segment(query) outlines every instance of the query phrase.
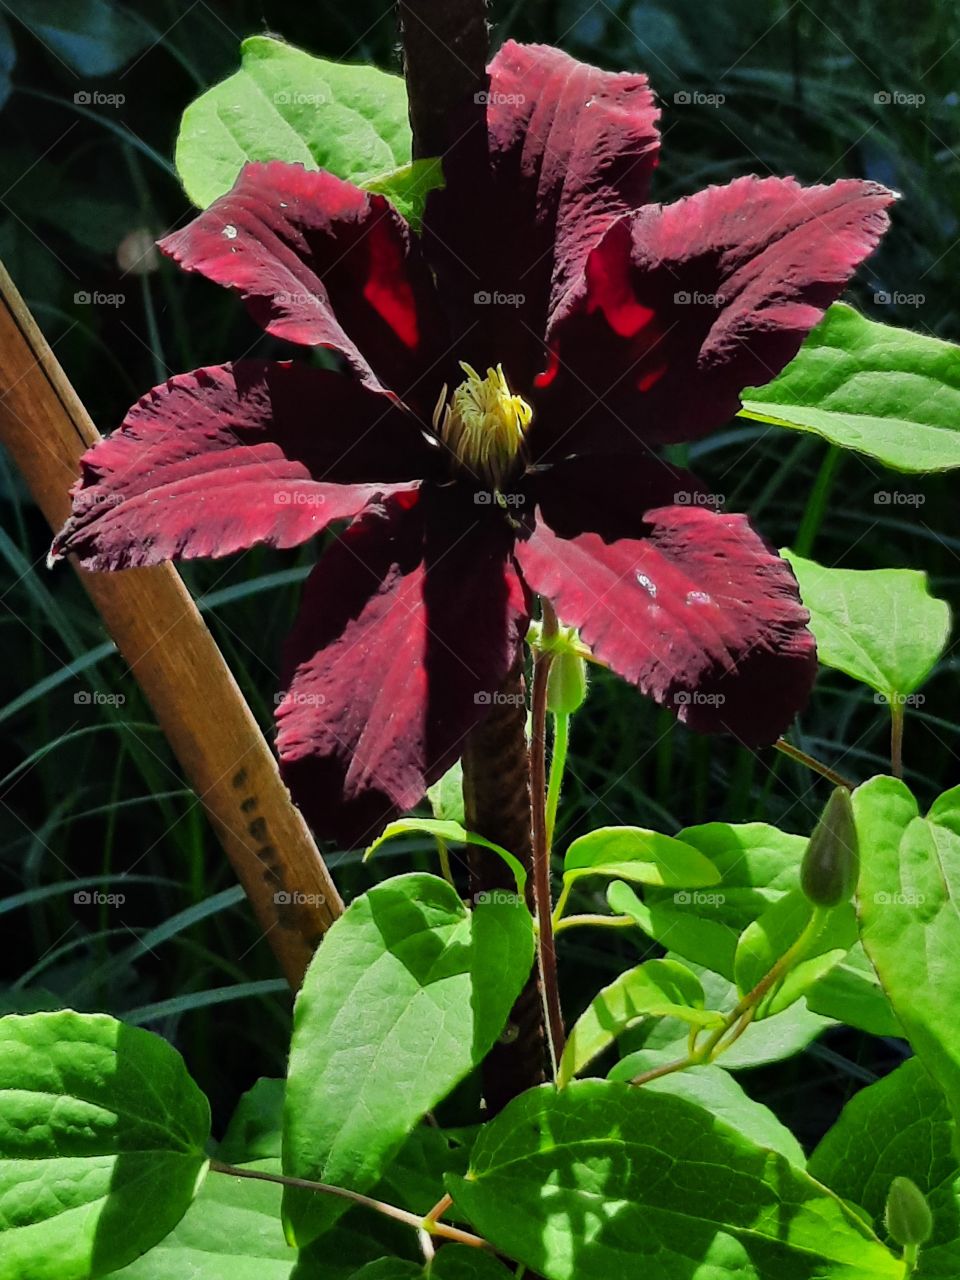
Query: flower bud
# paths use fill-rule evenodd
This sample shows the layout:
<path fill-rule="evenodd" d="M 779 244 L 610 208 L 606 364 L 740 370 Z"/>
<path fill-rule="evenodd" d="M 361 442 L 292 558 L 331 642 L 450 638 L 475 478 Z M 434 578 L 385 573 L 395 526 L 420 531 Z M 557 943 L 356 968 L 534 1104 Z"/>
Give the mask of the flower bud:
<path fill-rule="evenodd" d="M 931 1237 L 933 1226 L 932 1215 L 925 1196 L 913 1181 L 906 1177 L 898 1176 L 892 1180 L 885 1207 L 885 1222 L 887 1231 L 893 1241 L 902 1246 L 922 1245 Z"/>
<path fill-rule="evenodd" d="M 571 714 L 578 710 L 586 698 L 587 684 L 586 665 L 584 659 L 577 654 L 568 650 L 558 649 L 553 656 L 547 680 L 547 709 L 554 714 Z"/>
<path fill-rule="evenodd" d="M 846 788 L 839 787 L 834 790 L 808 843 L 801 867 L 801 886 L 806 897 L 817 906 L 833 907 L 847 900 L 855 889 L 859 871 L 858 843 L 850 795 Z"/>

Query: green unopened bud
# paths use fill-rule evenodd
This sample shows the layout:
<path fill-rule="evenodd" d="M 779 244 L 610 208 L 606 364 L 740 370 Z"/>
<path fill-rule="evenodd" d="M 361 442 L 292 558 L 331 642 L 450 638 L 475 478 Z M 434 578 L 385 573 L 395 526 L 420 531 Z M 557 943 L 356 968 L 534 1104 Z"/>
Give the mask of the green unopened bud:
<path fill-rule="evenodd" d="M 893 1179 L 889 1190 L 885 1208 L 885 1222 L 887 1231 L 893 1241 L 902 1246 L 922 1245 L 930 1238 L 933 1228 L 932 1214 L 925 1196 L 913 1181 L 906 1177 L 898 1176 Z"/>
<path fill-rule="evenodd" d="M 808 843 L 801 867 L 801 886 L 806 897 L 817 906 L 833 907 L 847 900 L 855 889 L 859 871 L 858 843 L 850 795 L 846 788 L 839 787 L 834 790 Z"/>
<path fill-rule="evenodd" d="M 586 662 L 578 654 L 561 648 L 554 652 L 547 680 L 547 709 L 554 714 L 572 714 L 578 710 L 586 698 L 587 685 Z"/>

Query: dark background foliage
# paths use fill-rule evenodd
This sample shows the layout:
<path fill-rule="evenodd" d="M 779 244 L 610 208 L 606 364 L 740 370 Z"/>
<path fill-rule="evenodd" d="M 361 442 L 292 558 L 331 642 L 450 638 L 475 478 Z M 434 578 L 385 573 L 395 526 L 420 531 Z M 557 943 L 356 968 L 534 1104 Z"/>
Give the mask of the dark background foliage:
<path fill-rule="evenodd" d="M 49 533 L 8 462 L 0 455 L 0 908 L 5 941 L 0 1000 L 11 1010 L 68 1004 L 130 1016 L 176 1040 L 222 1116 L 255 1075 L 282 1071 L 290 1001 L 210 832 L 121 660 L 116 656 L 68 569 L 44 570 Z M 271 347 L 226 293 L 150 259 L 149 240 L 190 215 L 171 163 L 179 113 L 202 89 L 236 69 L 241 37 L 266 30 L 324 56 L 398 68 L 393 8 L 381 0 L 303 4 L 287 0 L 139 0 L 9 0 L 0 7 L 0 253 L 101 430 L 113 429 L 132 400 L 169 374 Z M 960 339 L 956 288 L 960 174 L 957 97 L 960 15 L 949 0 L 904 5 L 890 0 L 663 0 L 657 3 L 502 1 L 494 5 L 494 38 L 542 39 L 607 68 L 646 69 L 662 99 L 665 146 L 655 195 L 664 200 L 747 172 L 793 174 L 808 182 L 867 175 L 903 192 L 888 242 L 862 273 L 851 300 L 882 321 Z M 689 459 L 734 510 L 747 510 L 774 545 L 790 545 L 832 566 L 925 568 L 936 593 L 956 601 L 960 580 L 953 480 L 900 478 L 806 436 L 740 421 L 691 449 Z M 823 783 L 769 751 L 754 753 L 691 735 L 612 678 L 597 676 L 577 724 L 559 836 L 618 821 L 670 831 L 694 821 L 763 819 L 806 833 L 826 793 Z M 184 573 L 256 713 L 269 732 L 279 654 L 310 556 L 254 552 Z M 788 1067 L 751 1074 L 746 1082 L 812 1140 L 856 1086 L 897 1059 L 896 1046 L 836 1031 Z M 868 691 L 825 671 L 792 740 L 858 780 L 886 768 L 887 722 Z M 907 720 L 906 776 L 925 803 L 957 780 L 957 657 L 951 647 Z M 635 956 L 635 942 L 604 937 L 565 948 L 562 975 L 572 1008 Z M 348 896 L 369 881 L 356 853 L 330 849 L 331 864 Z M 121 906 L 75 901 L 77 877 L 103 876 L 102 891 L 126 896 Z M 429 858 L 417 849 L 384 854 L 378 874 Z M 910 505 L 877 505 L 878 490 L 916 494 Z"/>

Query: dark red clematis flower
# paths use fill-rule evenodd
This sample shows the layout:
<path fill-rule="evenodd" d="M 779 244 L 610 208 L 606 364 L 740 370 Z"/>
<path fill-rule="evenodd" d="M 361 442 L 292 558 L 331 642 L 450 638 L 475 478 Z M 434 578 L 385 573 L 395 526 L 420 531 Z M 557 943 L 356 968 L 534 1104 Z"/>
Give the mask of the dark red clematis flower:
<path fill-rule="evenodd" d="M 93 570 L 121 569 L 170 559 L 227 554 L 263 542 L 286 548 L 314 537 L 334 521 L 351 521 L 314 569 L 287 652 L 287 690 L 279 710 L 279 755 L 295 796 L 322 833 L 362 839 L 398 811 L 412 807 L 461 752 L 465 737 L 486 713 L 519 651 L 534 592 L 547 597 L 602 661 L 698 731 L 728 731 L 749 745 L 771 743 L 804 703 L 815 672 L 815 649 L 790 569 L 740 516 L 711 509 L 696 482 L 655 455 L 657 445 L 696 438 L 730 420 L 742 388 L 776 376 L 885 231 L 891 194 L 875 184 L 852 180 L 804 188 L 791 179 L 746 177 L 666 206 L 645 203 L 658 152 L 657 110 L 645 76 L 603 73 L 550 48 L 509 43 L 490 66 L 487 168 L 451 155 L 445 190 L 430 197 L 423 238 L 416 237 L 389 203 L 329 174 L 280 163 L 247 165 L 231 192 L 160 245 L 179 264 L 239 293 L 267 333 L 340 353 L 346 372 L 251 360 L 184 373 L 146 394 L 115 433 L 86 454 L 71 518 L 53 546 Z"/>

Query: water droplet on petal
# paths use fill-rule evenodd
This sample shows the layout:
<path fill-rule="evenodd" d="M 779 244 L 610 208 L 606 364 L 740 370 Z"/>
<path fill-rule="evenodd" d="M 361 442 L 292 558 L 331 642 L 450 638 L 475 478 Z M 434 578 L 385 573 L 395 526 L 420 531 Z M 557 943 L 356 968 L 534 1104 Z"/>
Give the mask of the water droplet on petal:
<path fill-rule="evenodd" d="M 654 599 L 657 594 L 657 588 L 653 581 L 644 573 L 638 572 L 636 575 L 637 583 Z"/>
<path fill-rule="evenodd" d="M 686 604 L 708 604 L 712 603 L 711 596 L 705 592 L 695 590 L 687 593 L 686 600 Z"/>
<path fill-rule="evenodd" d="M 223 228 L 222 233 L 225 237 L 232 240 L 236 238 L 238 234 L 237 228 L 231 224 L 226 224 Z"/>

